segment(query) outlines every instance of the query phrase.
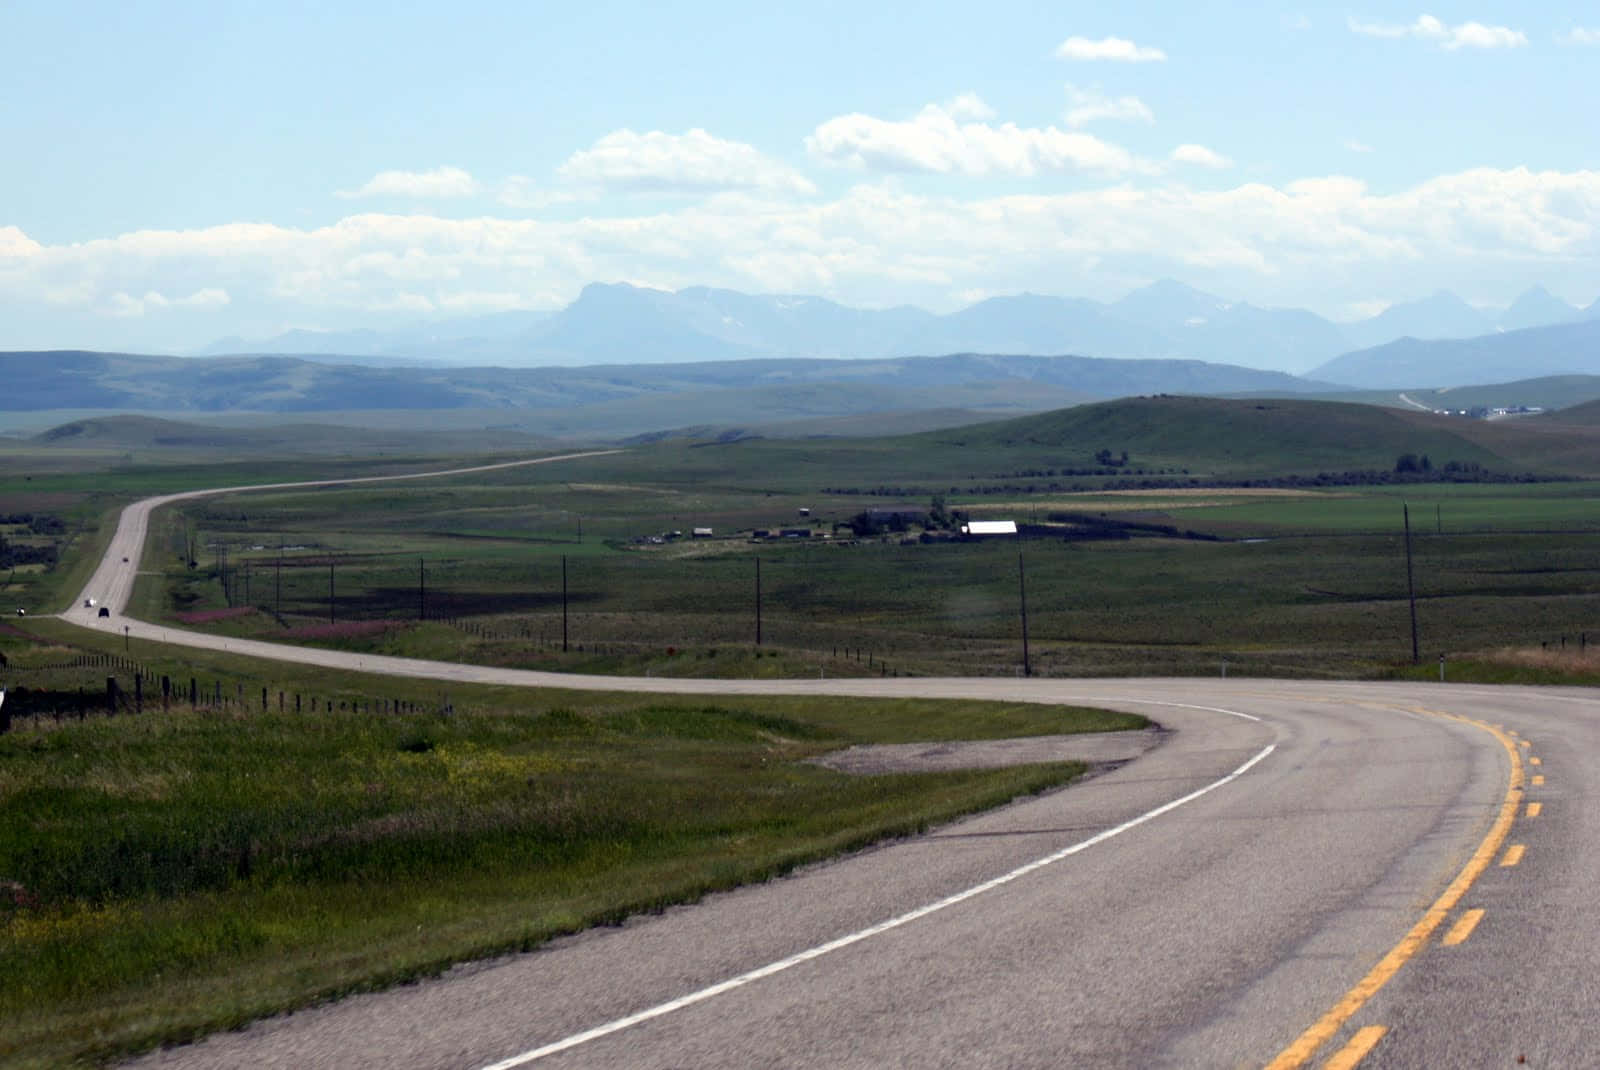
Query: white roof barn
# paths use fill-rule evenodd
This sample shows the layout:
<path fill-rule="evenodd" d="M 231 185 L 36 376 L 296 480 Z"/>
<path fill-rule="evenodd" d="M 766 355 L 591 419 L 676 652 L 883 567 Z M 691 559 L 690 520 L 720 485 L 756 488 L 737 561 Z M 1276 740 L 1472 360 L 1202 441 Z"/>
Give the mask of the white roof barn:
<path fill-rule="evenodd" d="M 1016 522 L 1011 520 L 1000 520 L 998 521 L 971 521 L 961 526 L 962 534 L 972 536 L 985 536 L 1018 535 Z"/>

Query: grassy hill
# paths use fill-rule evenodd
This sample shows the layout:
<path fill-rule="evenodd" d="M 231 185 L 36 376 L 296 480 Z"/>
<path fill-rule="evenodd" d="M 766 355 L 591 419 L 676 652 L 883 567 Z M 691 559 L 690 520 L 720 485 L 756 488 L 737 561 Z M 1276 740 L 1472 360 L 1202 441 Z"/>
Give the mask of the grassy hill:
<path fill-rule="evenodd" d="M 461 431 L 385 430 L 345 427 L 324 423 L 295 423 L 264 427 L 225 427 L 142 416 L 123 415 L 74 420 L 35 435 L 26 441 L 31 447 L 93 451 L 155 451 L 190 454 L 250 456 L 333 455 L 404 453 L 417 455 L 510 450 L 532 450 L 548 447 L 550 440 L 516 431 Z"/>
<path fill-rule="evenodd" d="M 1467 433 L 1466 421 L 1357 404 L 1290 400 L 1244 400 L 1159 396 L 1121 400 L 919 436 L 924 443 L 979 452 L 1032 450 L 1088 459 L 1102 449 L 1129 454 L 1129 466 L 1172 466 L 1244 476 L 1391 467 L 1402 453 L 1427 454 L 1437 466 L 1451 460 L 1501 468 L 1521 462 Z"/>

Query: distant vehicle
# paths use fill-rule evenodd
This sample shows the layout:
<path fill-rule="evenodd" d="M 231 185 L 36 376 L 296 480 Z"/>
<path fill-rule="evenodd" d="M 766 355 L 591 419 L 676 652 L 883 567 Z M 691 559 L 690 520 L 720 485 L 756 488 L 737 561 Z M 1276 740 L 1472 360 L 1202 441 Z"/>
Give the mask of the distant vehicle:
<path fill-rule="evenodd" d="M 20 607 L 16 610 L 16 614 L 18 617 L 22 617 L 26 616 L 26 610 Z"/>
<path fill-rule="evenodd" d="M 127 563 L 129 562 L 129 558 L 125 556 L 121 558 L 123 563 Z"/>
<path fill-rule="evenodd" d="M 101 607 L 98 612 L 98 616 L 101 618 L 107 618 L 110 616 L 108 607 Z"/>
<path fill-rule="evenodd" d="M 93 598 L 84 599 L 84 608 L 94 608 L 97 604 L 97 600 Z"/>

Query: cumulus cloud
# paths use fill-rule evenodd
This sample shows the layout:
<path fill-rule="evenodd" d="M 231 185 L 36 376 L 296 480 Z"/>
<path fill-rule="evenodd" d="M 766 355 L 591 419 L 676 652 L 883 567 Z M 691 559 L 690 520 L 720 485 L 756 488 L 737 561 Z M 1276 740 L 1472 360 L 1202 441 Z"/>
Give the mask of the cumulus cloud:
<path fill-rule="evenodd" d="M 641 134 L 625 128 L 608 134 L 587 149 L 575 153 L 557 170 L 560 177 L 568 182 L 636 192 L 673 193 L 701 193 L 725 190 L 759 190 L 807 195 L 817 192 L 814 184 L 796 171 L 770 158 L 748 144 L 721 139 L 697 127 L 680 136 L 655 130 Z"/>
<path fill-rule="evenodd" d="M 141 297 L 135 297 L 121 291 L 114 292 L 109 297 L 104 311 L 110 315 L 121 318 L 132 318 L 143 317 L 148 312 L 174 307 L 185 308 L 226 306 L 232 301 L 227 291 L 219 288 L 206 288 L 174 300 L 155 290 L 148 291 Z"/>
<path fill-rule="evenodd" d="M 1432 42 L 1446 50 L 1469 48 L 1487 49 L 1520 47 L 1529 44 L 1524 32 L 1503 26 L 1489 26 L 1475 21 L 1471 21 L 1452 26 L 1431 15 L 1423 14 L 1410 24 L 1366 22 L 1351 17 L 1348 21 L 1349 30 L 1358 34 L 1386 39 L 1413 38 Z"/>
<path fill-rule="evenodd" d="M 1079 128 L 1093 122 L 1104 120 L 1137 121 L 1153 124 L 1154 116 L 1150 109 L 1137 96 L 1127 95 L 1113 98 L 1106 95 L 1097 87 L 1082 88 L 1070 85 L 1065 86 L 1069 101 L 1069 107 L 1064 118 L 1069 126 Z"/>
<path fill-rule="evenodd" d="M 1216 169 L 1232 167 L 1233 161 L 1227 157 L 1203 145 L 1188 143 L 1177 146 L 1171 151 L 1170 158 L 1173 162 L 1191 164 Z"/>
<path fill-rule="evenodd" d="M 39 243 L 28 237 L 19 227 L 9 225 L 0 228 L 0 256 L 21 258 L 36 253 L 41 249 Z"/>
<path fill-rule="evenodd" d="M 335 196 L 348 199 L 382 196 L 394 196 L 414 198 L 450 198 L 472 196 L 482 191 L 479 183 L 467 172 L 459 168 L 444 166 L 429 171 L 417 172 L 393 170 L 380 172 L 358 189 L 349 191 L 337 191 Z"/>
<path fill-rule="evenodd" d="M 996 113 L 978 94 L 971 92 L 964 92 L 951 99 L 945 106 L 945 111 L 957 120 L 987 120 L 996 117 Z"/>
<path fill-rule="evenodd" d="M 1558 36 L 1558 41 L 1563 44 L 1574 45 L 1600 45 L 1600 28 L 1575 27 Z"/>
<path fill-rule="evenodd" d="M 905 173 L 1030 176 L 1045 173 L 1087 172 L 1115 175 L 1149 168 L 1124 149 L 1087 134 L 1053 127 L 1027 128 L 1008 123 L 965 121 L 947 105 L 928 105 L 910 120 L 886 120 L 858 113 L 833 118 L 819 125 L 805 141 L 810 154 L 828 163 L 857 169 Z"/>
<path fill-rule="evenodd" d="M 1133 41 L 1111 36 L 1096 40 L 1073 35 L 1056 48 L 1055 54 L 1057 58 L 1079 61 L 1161 62 L 1167 59 L 1166 53 L 1159 48 L 1136 45 Z"/>

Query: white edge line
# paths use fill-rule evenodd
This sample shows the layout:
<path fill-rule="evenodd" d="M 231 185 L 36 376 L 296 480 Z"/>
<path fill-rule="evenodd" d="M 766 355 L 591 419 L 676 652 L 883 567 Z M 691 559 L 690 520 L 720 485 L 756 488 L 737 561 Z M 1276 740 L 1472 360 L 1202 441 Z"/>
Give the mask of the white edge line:
<path fill-rule="evenodd" d="M 1270 744 L 1227 775 L 1199 789 L 1077 843 L 1023 865 L 997 877 L 918 908 L 688 994 L 489 1065 L 481 1070 L 508 1070 L 568 1050 L 744 986 L 906 924 L 989 891 L 1080 852 L 1171 811 L 1235 780 L 1273 752 L 1277 744 Z M 1160 703 L 1164 705 L 1185 705 L 1178 703 Z"/>

